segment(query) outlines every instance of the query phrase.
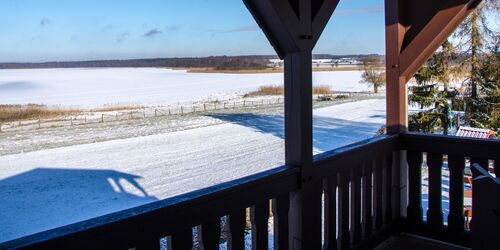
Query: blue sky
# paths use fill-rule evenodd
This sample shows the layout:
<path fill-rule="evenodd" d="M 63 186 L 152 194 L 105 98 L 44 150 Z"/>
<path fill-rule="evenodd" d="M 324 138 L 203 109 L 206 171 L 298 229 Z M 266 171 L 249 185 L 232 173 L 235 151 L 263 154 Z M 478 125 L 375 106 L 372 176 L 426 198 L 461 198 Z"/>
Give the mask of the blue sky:
<path fill-rule="evenodd" d="M 249 13 L 241 0 L 54 0 L 0 0 L 0 61 L 35 61 L 112 59 L 228 55 L 261 54 L 274 54 L 273 50 Z M 336 54 L 367 53 L 384 53 L 384 21 L 382 0 L 341 0 L 336 12 L 330 21 L 314 52 Z"/>

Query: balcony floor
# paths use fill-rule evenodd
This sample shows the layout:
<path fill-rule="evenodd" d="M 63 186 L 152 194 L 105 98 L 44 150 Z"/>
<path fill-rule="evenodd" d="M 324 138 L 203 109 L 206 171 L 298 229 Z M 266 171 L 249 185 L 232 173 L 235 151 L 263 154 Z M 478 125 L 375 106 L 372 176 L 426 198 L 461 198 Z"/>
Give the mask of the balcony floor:
<path fill-rule="evenodd" d="M 417 236 L 406 234 L 401 234 L 393 236 L 378 246 L 375 250 L 419 250 L 423 249 L 442 250 L 457 250 L 470 249 L 459 246 L 453 245 L 442 242 L 429 239 Z"/>

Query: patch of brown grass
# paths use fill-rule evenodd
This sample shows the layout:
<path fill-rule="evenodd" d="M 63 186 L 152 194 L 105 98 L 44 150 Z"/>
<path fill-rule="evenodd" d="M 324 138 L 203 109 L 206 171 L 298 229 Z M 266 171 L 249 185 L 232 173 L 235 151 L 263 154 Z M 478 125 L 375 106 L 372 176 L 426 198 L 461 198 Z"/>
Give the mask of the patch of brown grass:
<path fill-rule="evenodd" d="M 244 95 L 244 97 L 260 96 L 267 95 L 284 95 L 284 88 L 283 86 L 275 85 L 263 85 L 265 86 L 260 86 L 258 90 Z"/>
<path fill-rule="evenodd" d="M 174 68 L 177 69 L 187 70 L 188 73 L 213 73 L 236 74 L 251 74 L 274 73 L 284 73 L 284 67 L 279 67 L 277 68 L 255 69 L 247 69 L 227 70 L 223 70 L 212 68 Z M 365 67 L 361 66 L 345 66 L 343 67 L 314 67 L 311 69 L 315 72 L 320 72 L 341 71 L 363 71 Z M 374 67 L 375 69 L 380 70 L 385 70 L 385 67 Z"/>
<path fill-rule="evenodd" d="M 330 86 L 326 85 L 321 85 L 317 86 L 314 86 L 313 89 L 313 94 L 318 95 L 331 95 L 332 93 L 332 88 Z"/>
<path fill-rule="evenodd" d="M 107 106 L 100 108 L 92 110 L 90 111 L 97 112 L 106 112 L 117 111 L 130 110 L 143 109 L 144 107 L 145 106 L 135 105 L 117 105 L 115 106 Z"/>
<path fill-rule="evenodd" d="M 244 97 L 260 96 L 267 95 L 284 95 L 284 88 L 283 86 L 273 85 L 263 85 L 265 86 L 260 86 L 258 90 L 244 95 Z M 333 92 L 330 86 L 326 85 L 320 85 L 318 86 L 314 86 L 313 89 L 313 94 L 318 95 L 329 95 Z"/>
<path fill-rule="evenodd" d="M 46 118 L 50 118 L 67 115 L 74 113 L 76 111 L 59 108 L 50 108 L 44 105 L 32 104 L 25 105 L 0 105 L 0 122 L 6 122 L 24 120 Z"/>

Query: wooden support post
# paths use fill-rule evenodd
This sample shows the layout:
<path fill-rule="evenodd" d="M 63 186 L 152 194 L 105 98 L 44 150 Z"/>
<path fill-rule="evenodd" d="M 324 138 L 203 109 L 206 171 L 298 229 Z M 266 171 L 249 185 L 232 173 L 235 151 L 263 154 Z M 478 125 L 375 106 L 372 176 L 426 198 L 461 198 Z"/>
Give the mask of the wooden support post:
<path fill-rule="evenodd" d="M 312 86 L 311 51 L 291 53 L 285 55 L 285 154 L 287 164 L 293 166 L 300 166 L 302 170 L 301 179 L 303 188 L 299 191 L 291 194 L 291 233 L 291 239 L 290 246 L 302 245 L 302 250 L 308 246 L 312 249 L 319 249 L 321 241 L 321 196 L 322 184 L 320 180 L 312 180 Z"/>
<path fill-rule="evenodd" d="M 104 123 L 104 114 L 101 114 L 101 123 Z"/>
<path fill-rule="evenodd" d="M 281 59 L 284 59 L 285 101 L 285 160 L 287 165 L 293 167 L 299 167 L 301 171 L 300 175 L 301 187 L 295 192 L 290 195 L 290 228 L 289 247 L 293 249 L 320 249 L 322 236 L 321 225 L 321 209 L 322 179 L 313 179 L 312 138 L 312 51 L 339 1 L 335 0 L 314 1 L 308 0 L 288 1 L 280 0 L 276 1 L 244 0 L 245 4 L 252 14 Z M 270 105 L 277 101 L 268 100 Z"/>
<path fill-rule="evenodd" d="M 203 110 L 206 111 L 206 104 L 204 102 L 203 106 Z"/>
<path fill-rule="evenodd" d="M 395 134 L 407 132 L 408 123 L 407 118 L 407 92 L 406 79 L 401 76 L 399 64 L 400 54 L 403 43 L 405 28 L 401 23 L 400 19 L 401 9 L 401 1 L 393 0 L 385 0 L 386 44 L 386 124 L 387 134 Z M 407 163 L 405 151 L 394 152 L 392 179 L 393 184 L 392 193 L 392 205 L 394 209 L 392 215 L 395 220 L 399 220 L 400 216 L 406 214 L 407 192 Z"/>
<path fill-rule="evenodd" d="M 403 42 L 405 29 L 400 22 L 400 1 L 394 0 L 386 0 L 385 8 L 386 18 L 386 113 L 387 121 L 386 125 L 388 134 L 395 134 L 407 131 L 407 101 L 406 78 L 401 75 L 399 66 L 400 54 Z"/>

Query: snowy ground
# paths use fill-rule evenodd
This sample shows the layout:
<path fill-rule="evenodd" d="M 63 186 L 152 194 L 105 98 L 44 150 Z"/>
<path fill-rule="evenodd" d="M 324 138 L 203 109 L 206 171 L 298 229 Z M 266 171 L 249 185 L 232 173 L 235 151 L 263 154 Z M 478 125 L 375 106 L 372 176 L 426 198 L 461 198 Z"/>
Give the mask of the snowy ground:
<path fill-rule="evenodd" d="M 138 126 L 131 133 L 139 133 L 134 138 L 123 138 L 116 136 L 106 137 L 106 133 L 96 128 L 97 134 L 109 140 L 86 141 L 79 137 L 65 137 L 63 133 L 59 135 L 59 143 L 53 144 L 52 149 L 30 148 L 29 152 L 0 156 L 0 192 L 2 212 L 0 216 L 0 242 L 8 240 L 158 200 L 248 175 L 283 164 L 284 156 L 283 117 L 281 112 L 254 112 L 226 113 L 222 112 L 178 122 L 186 128 L 179 130 L 166 130 L 158 134 L 140 133 L 149 126 Z M 385 121 L 385 99 L 373 99 L 321 108 L 314 111 L 314 152 L 321 152 L 373 136 Z M 52 139 L 51 130 L 41 130 L 39 136 L 43 139 L 43 133 L 48 133 Z M 27 148 L 28 137 L 18 141 Z M 81 130 L 90 134 L 92 130 Z M 16 141 L 15 136 L 7 140 Z"/>
<path fill-rule="evenodd" d="M 25 104 L 30 103 L 86 107 L 100 107 L 106 105 L 123 105 L 127 104 L 156 105 L 174 104 L 207 100 L 227 100 L 255 90 L 261 85 L 283 85 L 283 73 L 269 74 L 228 74 L 206 73 L 187 73 L 183 71 L 158 68 L 97 68 L 83 69 L 32 69 L 0 70 L 0 104 Z M 370 90 L 366 84 L 359 83 L 362 71 L 339 71 L 335 72 L 314 72 L 313 77 L 314 85 L 331 85 L 334 91 L 346 91 L 357 92 Z"/>

